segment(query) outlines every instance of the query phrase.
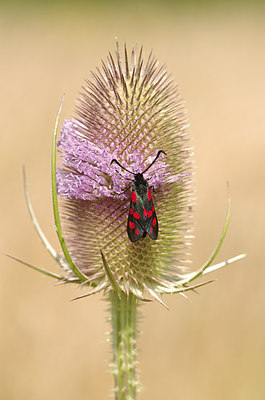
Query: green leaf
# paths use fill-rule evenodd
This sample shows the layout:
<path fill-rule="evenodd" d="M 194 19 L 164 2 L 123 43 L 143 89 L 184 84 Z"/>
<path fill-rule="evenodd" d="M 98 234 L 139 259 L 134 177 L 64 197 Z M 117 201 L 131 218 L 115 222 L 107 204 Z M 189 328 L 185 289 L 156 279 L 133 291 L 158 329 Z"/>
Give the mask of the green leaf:
<path fill-rule="evenodd" d="M 55 222 L 57 235 L 63 252 L 66 260 L 70 268 L 77 277 L 83 282 L 87 281 L 87 277 L 83 274 L 73 262 L 67 248 L 62 232 L 59 214 L 58 199 L 57 195 L 56 172 L 56 153 L 57 147 L 56 149 L 57 134 L 58 124 L 61 111 L 64 98 L 63 98 L 60 104 L 55 124 L 53 136 L 52 153 L 52 198 L 53 202 L 54 220 Z"/>
<path fill-rule="evenodd" d="M 68 279 L 65 277 L 48 271 L 39 267 L 35 266 L 20 259 L 14 256 L 7 254 L 5 254 L 6 256 L 23 264 L 29 267 L 30 268 L 42 273 L 43 274 L 47 276 L 49 276 L 58 280 L 63 280 L 67 281 Z"/>

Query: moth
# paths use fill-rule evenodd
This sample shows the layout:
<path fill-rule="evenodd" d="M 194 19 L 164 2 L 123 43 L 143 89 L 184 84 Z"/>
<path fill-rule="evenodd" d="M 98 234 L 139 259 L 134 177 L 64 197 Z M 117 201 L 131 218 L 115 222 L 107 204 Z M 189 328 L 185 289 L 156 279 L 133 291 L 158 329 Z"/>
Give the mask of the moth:
<path fill-rule="evenodd" d="M 128 170 L 124 167 L 115 159 L 112 160 L 110 164 L 115 163 L 129 173 L 134 175 L 134 179 L 131 186 L 132 190 L 131 194 L 130 207 L 128 215 L 127 230 L 128 236 L 131 241 L 134 242 L 138 241 L 141 237 L 145 237 L 147 233 L 154 240 L 156 240 L 158 236 L 158 222 L 152 198 L 150 187 L 147 181 L 144 177 L 143 174 L 147 172 L 157 160 L 161 153 L 166 154 L 163 150 L 159 150 L 156 156 L 150 165 L 141 173 L 134 173 Z"/>

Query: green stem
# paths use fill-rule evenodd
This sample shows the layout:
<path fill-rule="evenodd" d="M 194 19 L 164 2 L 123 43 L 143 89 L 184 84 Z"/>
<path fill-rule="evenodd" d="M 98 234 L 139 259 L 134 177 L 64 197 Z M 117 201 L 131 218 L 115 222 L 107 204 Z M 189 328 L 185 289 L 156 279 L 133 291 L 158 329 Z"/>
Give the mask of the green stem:
<path fill-rule="evenodd" d="M 111 303 L 111 314 L 112 334 L 113 356 L 113 373 L 115 381 L 115 400 L 136 400 L 138 385 L 136 374 L 136 337 L 137 333 L 136 329 L 137 315 L 137 308 L 138 302 L 135 296 L 130 293 L 127 298 L 124 293 L 118 294 L 113 290 L 110 297 Z"/>

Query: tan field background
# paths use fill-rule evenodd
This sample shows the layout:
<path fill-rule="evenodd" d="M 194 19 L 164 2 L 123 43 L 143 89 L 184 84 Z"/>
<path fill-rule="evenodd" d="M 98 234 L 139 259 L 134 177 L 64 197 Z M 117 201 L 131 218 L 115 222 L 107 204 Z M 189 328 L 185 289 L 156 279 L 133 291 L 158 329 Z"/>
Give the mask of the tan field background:
<path fill-rule="evenodd" d="M 63 94 L 67 93 L 61 118 L 70 118 L 74 101 L 83 82 L 108 53 L 115 50 L 115 35 L 130 47 L 136 43 L 143 44 L 146 53 L 153 49 L 160 62 L 165 63 L 179 86 L 188 111 L 192 141 L 195 149 L 197 201 L 194 220 L 194 242 L 191 268 L 195 269 L 207 259 L 217 242 L 224 223 L 227 206 L 226 180 L 230 183 L 232 198 L 232 216 L 228 234 L 217 260 L 218 262 L 246 251 L 248 258 L 212 275 L 218 281 L 200 290 L 200 295 L 190 294 L 191 303 L 179 295 L 164 298 L 170 308 L 169 312 L 156 303 L 142 306 L 142 313 L 139 361 L 143 390 L 138 400 L 180 399 L 187 400 L 265 400 L 265 269 L 264 260 L 265 236 L 265 10 L 256 6 L 191 7 L 186 8 L 160 3 L 110 3 L 100 8 L 94 5 L 67 4 L 62 3 L 56 7 L 16 5 L 12 8 L 0 7 L 1 201 L 0 212 L 1 224 L 0 250 L 56 272 L 58 268 L 39 242 L 27 212 L 23 194 L 22 165 L 26 165 L 27 177 L 32 201 L 40 223 L 51 242 L 59 249 L 53 226 L 51 199 L 50 162 L 52 132 L 58 106 Z M 87 399 L 108 399 L 113 385 L 112 378 L 107 372 L 110 353 L 106 337 L 108 329 L 106 303 L 100 295 L 77 302 L 69 301 L 80 293 L 76 287 L 55 286 L 53 281 L 1 255 L 0 304 L 0 400 Z"/>

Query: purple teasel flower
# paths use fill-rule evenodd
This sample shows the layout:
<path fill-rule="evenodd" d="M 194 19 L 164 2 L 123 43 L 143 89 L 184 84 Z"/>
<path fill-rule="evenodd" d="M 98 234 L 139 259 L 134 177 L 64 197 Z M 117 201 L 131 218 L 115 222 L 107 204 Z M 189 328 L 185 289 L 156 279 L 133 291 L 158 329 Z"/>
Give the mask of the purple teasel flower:
<path fill-rule="evenodd" d="M 191 177 L 192 173 L 191 153 L 187 131 L 187 121 L 181 98 L 166 71 L 165 66 L 160 67 L 151 53 L 145 63 L 142 51 L 132 50 L 130 62 L 125 45 L 123 62 L 118 46 L 115 59 L 111 54 L 93 76 L 94 82 L 87 80 L 76 106 L 76 117 L 64 122 L 58 143 L 63 166 L 57 170 L 57 193 L 62 199 L 61 210 L 65 240 L 73 261 L 78 268 L 88 278 L 87 282 L 92 282 L 107 292 L 111 288 L 102 261 L 102 252 L 113 276 L 119 287 L 127 293 L 131 292 L 142 299 L 146 291 L 153 295 L 157 292 L 173 292 L 172 279 L 175 280 L 185 263 L 190 237 L 192 195 Z M 132 185 L 133 175 L 111 162 L 114 158 L 128 170 L 134 173 L 142 172 L 150 165 L 159 150 L 165 151 L 144 175 L 151 189 L 159 224 L 158 240 L 152 240 L 148 235 L 134 243 L 130 242 L 126 230 L 131 192 L 128 188 Z"/>

